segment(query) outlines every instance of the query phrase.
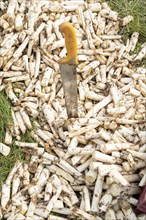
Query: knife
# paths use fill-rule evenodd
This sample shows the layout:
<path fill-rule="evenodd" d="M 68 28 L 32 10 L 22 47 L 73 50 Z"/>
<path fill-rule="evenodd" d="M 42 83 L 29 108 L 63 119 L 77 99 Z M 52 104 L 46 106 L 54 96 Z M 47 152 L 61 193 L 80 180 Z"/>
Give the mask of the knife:
<path fill-rule="evenodd" d="M 77 81 L 77 77 L 76 68 L 78 63 L 77 58 L 77 43 L 76 34 L 74 29 L 72 25 L 68 22 L 63 22 L 59 27 L 59 31 L 64 35 L 65 39 L 65 44 L 67 51 L 67 55 L 66 57 L 59 60 L 58 61 L 60 67 L 62 78 L 63 87 L 65 98 L 65 103 L 67 111 L 68 118 L 74 118 L 78 117 L 78 108 Z"/>

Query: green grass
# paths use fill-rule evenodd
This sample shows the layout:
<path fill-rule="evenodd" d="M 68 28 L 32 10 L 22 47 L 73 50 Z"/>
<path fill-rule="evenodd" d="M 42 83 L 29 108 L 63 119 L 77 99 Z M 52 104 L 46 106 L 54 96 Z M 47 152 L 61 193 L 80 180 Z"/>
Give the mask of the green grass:
<path fill-rule="evenodd" d="M 24 155 L 18 147 L 13 144 L 10 146 L 11 148 L 10 154 L 6 157 L 2 155 L 0 155 L 0 187 L 5 180 L 11 169 L 16 161 L 17 160 L 24 160 Z M 2 142 L 4 141 L 6 129 L 11 122 L 12 121 L 11 114 L 11 106 L 9 101 L 4 92 L 0 92 L 0 142 Z"/>
<path fill-rule="evenodd" d="M 8 123 L 12 122 L 11 121 L 11 116 L 10 103 L 4 92 L 0 92 L 0 142 L 2 142 L 4 140 L 6 128 L 8 127 Z"/>
<path fill-rule="evenodd" d="M 11 150 L 9 155 L 7 157 L 1 156 L 0 157 L 0 188 L 1 186 L 6 179 L 10 171 L 13 167 L 16 161 L 19 160 L 23 162 L 25 161 L 25 156 L 23 152 L 22 152 L 20 147 L 18 147 L 14 144 L 15 140 L 15 139 L 14 137 L 13 144 L 11 146 Z M 28 142 L 34 142 L 34 139 L 31 137 L 30 132 L 31 131 L 27 131 L 23 136 L 22 134 L 21 141 Z"/>
<path fill-rule="evenodd" d="M 16 146 L 14 142 L 15 142 L 15 138 L 13 138 L 13 144 L 10 146 L 11 148 L 10 154 L 7 156 L 0 155 L 0 188 L 2 184 L 6 179 L 10 171 L 14 165 L 17 160 L 19 160 L 24 161 L 25 159 L 24 154 L 19 147 Z M 4 92 L 0 92 L 0 142 L 2 142 L 4 141 L 6 129 L 12 121 L 11 112 L 11 105 L 5 93 Z M 34 142 L 34 140 L 31 136 L 30 133 L 31 132 L 27 130 L 27 132 L 23 135 L 21 137 L 21 141 L 28 142 Z"/>
<path fill-rule="evenodd" d="M 35 141 L 32 137 L 30 133 L 34 128 L 30 129 L 32 130 L 27 130 L 25 134 L 21 136 L 21 141 L 25 142 L 29 142 L 27 143 L 31 142 L 35 142 Z"/>
<path fill-rule="evenodd" d="M 128 15 L 132 15 L 134 19 L 127 25 L 121 29 L 120 33 L 123 37 L 123 39 L 126 43 L 127 38 L 129 38 L 133 32 L 138 32 L 139 34 L 139 39 L 135 49 L 133 53 L 137 53 L 136 54 L 140 51 L 142 43 L 146 42 L 146 0 L 105 0 L 111 8 L 113 10 L 117 11 L 119 15 L 120 18 L 122 18 Z M 144 58 L 140 64 L 146 66 L 146 58 Z"/>
<path fill-rule="evenodd" d="M 113 10 L 114 10 L 118 12 L 120 17 L 123 18 L 124 16 L 131 15 L 134 17 L 133 21 L 132 21 L 126 26 L 121 30 L 121 34 L 122 33 L 126 36 L 128 36 L 135 31 L 139 32 L 140 34 L 139 39 L 141 42 L 142 43 L 146 41 L 146 1 L 144 0 L 130 0 L 132 1 L 126 0 L 106 0 Z"/>
<path fill-rule="evenodd" d="M 11 145 L 11 149 L 10 153 L 7 157 L 3 156 L 0 156 L 0 188 L 1 186 L 6 179 L 10 171 L 13 167 L 16 161 L 19 160 L 24 161 L 24 155 L 22 151 L 21 151 L 19 147 L 17 147 L 15 144 Z"/>

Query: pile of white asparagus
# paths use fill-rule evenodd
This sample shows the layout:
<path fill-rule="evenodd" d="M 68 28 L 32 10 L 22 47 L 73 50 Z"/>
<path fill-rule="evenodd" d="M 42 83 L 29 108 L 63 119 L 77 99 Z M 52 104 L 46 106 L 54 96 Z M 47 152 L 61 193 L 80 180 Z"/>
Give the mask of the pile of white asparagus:
<path fill-rule="evenodd" d="M 130 15 L 122 19 L 118 18 L 118 13 L 111 10 L 107 4 L 101 1 L 89 4 L 83 1 L 63 1 L 11 0 L 7 1 L 1 0 L 0 5 L 0 91 L 5 91 L 12 104 L 11 108 L 13 123 L 7 128 L 4 143 L 0 143 L 0 152 L 4 157 L 9 155 L 13 141 L 26 154 L 26 162 L 16 161 L 5 182 L 2 186 L 1 195 L 0 217 L 9 220 L 67 220 L 71 219 L 78 220 L 145 220 L 146 214 L 136 215 L 135 211 L 141 187 L 146 184 L 146 162 L 145 108 L 146 94 L 146 68 L 135 66 L 146 56 L 146 44 L 143 44 L 138 54 L 133 54 L 139 35 L 136 31 L 125 44 L 118 32 L 134 18 Z M 79 118 L 68 120 L 65 106 L 65 102 L 60 70 L 57 61 L 61 58 L 67 56 L 63 37 L 59 31 L 59 25 L 65 21 L 71 22 L 76 30 L 78 43 L 78 56 L 79 64 L 77 69 L 79 102 Z M 35 143 L 27 143 L 22 141 L 22 137 L 28 130 Z"/>

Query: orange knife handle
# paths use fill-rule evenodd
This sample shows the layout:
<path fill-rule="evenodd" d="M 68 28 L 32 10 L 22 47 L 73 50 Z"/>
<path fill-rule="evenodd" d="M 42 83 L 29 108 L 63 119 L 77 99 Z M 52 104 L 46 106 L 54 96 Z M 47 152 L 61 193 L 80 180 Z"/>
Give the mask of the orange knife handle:
<path fill-rule="evenodd" d="M 63 22 L 65 23 L 62 23 L 59 27 L 60 32 L 64 34 L 65 38 L 65 44 L 67 51 L 67 55 L 66 57 L 59 60 L 58 63 L 65 64 L 78 64 L 77 57 L 77 40 L 75 30 L 73 26 L 68 22 Z"/>

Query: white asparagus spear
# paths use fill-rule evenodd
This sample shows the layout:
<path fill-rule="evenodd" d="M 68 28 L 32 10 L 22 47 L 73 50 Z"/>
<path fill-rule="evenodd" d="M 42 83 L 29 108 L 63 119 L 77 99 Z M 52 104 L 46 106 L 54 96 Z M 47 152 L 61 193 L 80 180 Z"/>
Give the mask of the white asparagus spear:
<path fill-rule="evenodd" d="M 144 174 L 139 184 L 139 186 L 140 186 L 142 187 L 146 185 L 146 174 Z"/>
<path fill-rule="evenodd" d="M 77 170 L 80 172 L 82 172 L 87 169 L 88 165 L 89 166 L 92 159 L 90 156 L 88 159 L 87 157 L 87 160 L 83 163 L 77 167 Z M 87 154 L 87 156 L 88 156 L 88 155 Z"/>
<path fill-rule="evenodd" d="M 0 92 L 4 90 L 5 89 L 5 85 L 1 85 L 3 86 L 0 86 Z"/>
<path fill-rule="evenodd" d="M 122 211 L 120 210 L 118 210 L 116 214 L 116 218 L 120 220 L 124 220 L 124 215 Z"/>
<path fill-rule="evenodd" d="M 30 219 L 33 218 L 36 207 L 37 200 L 37 196 L 35 194 L 31 199 L 30 204 L 29 202 L 28 209 L 26 215 L 26 219 Z"/>
<path fill-rule="evenodd" d="M 35 214 L 38 216 L 43 218 L 43 220 L 46 218 L 47 218 L 48 214 L 48 212 L 45 208 L 41 208 L 37 207 L 35 210 Z"/>
<path fill-rule="evenodd" d="M 133 154 L 128 154 L 127 159 L 131 167 L 134 169 L 136 165 L 136 163 L 133 158 L 132 155 Z"/>
<path fill-rule="evenodd" d="M 94 183 L 97 177 L 97 171 L 95 170 L 91 167 L 87 173 L 86 174 L 86 178 L 85 176 L 86 180 L 86 183 L 89 185 Z M 93 161 L 91 161 L 90 166 L 92 162 Z"/>
<path fill-rule="evenodd" d="M 116 214 L 113 209 L 108 209 L 106 212 L 105 216 L 105 220 L 116 220 Z"/>
<path fill-rule="evenodd" d="M 130 183 L 121 175 L 119 171 L 115 170 L 110 171 L 110 174 L 109 175 L 114 178 L 114 180 L 118 183 L 122 184 L 124 186 L 128 186 Z"/>
<path fill-rule="evenodd" d="M 14 165 L 14 166 L 10 172 L 6 180 L 6 184 L 9 184 L 7 185 L 11 184 L 11 182 L 13 178 L 14 175 L 22 164 L 19 160 L 17 160 Z"/>
<path fill-rule="evenodd" d="M 137 206 L 138 202 L 138 200 L 132 197 L 131 196 L 128 200 L 129 203 L 135 206 Z"/>
<path fill-rule="evenodd" d="M 55 156 L 51 154 L 49 154 L 46 152 L 41 156 L 44 158 L 48 160 L 53 161 L 53 162 L 58 161 L 58 158 Z"/>
<path fill-rule="evenodd" d="M 138 91 L 138 90 L 134 88 L 130 88 L 130 94 L 131 94 L 136 97 L 139 96 L 140 96 L 140 91 Z"/>
<path fill-rule="evenodd" d="M 37 143 L 43 147 L 45 147 L 45 144 L 41 138 L 33 131 L 31 131 L 31 135 L 32 137 Z"/>
<path fill-rule="evenodd" d="M 80 155 L 84 155 L 82 156 L 87 155 L 92 155 L 92 154 L 94 150 L 93 146 L 92 145 L 88 145 L 83 148 L 78 147 L 76 148 L 71 148 L 73 149 L 69 148 L 68 149 L 68 153 L 71 155 L 79 154 Z"/>
<path fill-rule="evenodd" d="M 19 58 L 22 54 L 23 51 L 26 47 L 29 41 L 29 36 L 27 36 L 23 42 L 15 52 L 14 51 L 13 57 L 15 58 Z"/>
<path fill-rule="evenodd" d="M 137 214 L 138 220 L 145 220 L 146 216 L 145 214 L 139 214 L 138 216 Z"/>
<path fill-rule="evenodd" d="M 26 55 L 24 55 L 23 58 L 25 69 L 28 74 L 30 72 L 29 67 L 28 56 Z"/>
<path fill-rule="evenodd" d="M 40 33 L 41 33 L 45 26 L 45 23 L 43 22 L 39 25 L 41 26 L 38 26 L 37 30 L 32 34 L 31 39 L 33 39 L 35 41 L 38 37 Z"/>
<path fill-rule="evenodd" d="M 50 215 L 49 218 L 49 220 L 67 220 L 67 218 L 57 216 L 53 215 Z"/>
<path fill-rule="evenodd" d="M 43 131 L 42 130 L 37 128 L 35 132 L 36 132 L 36 133 L 42 140 L 46 142 L 51 141 L 50 137 Z"/>
<path fill-rule="evenodd" d="M 49 169 L 44 168 L 41 173 L 37 182 L 38 185 L 42 187 L 45 185 L 49 177 L 50 173 L 48 170 Z"/>
<path fill-rule="evenodd" d="M 112 108 L 108 108 L 107 110 L 108 114 L 113 115 L 123 114 L 126 113 L 126 107 L 125 106 L 121 106 L 121 107 Z"/>
<path fill-rule="evenodd" d="M 129 44 L 130 44 L 130 50 L 133 51 L 134 51 L 135 48 L 138 40 L 139 34 L 138 32 L 134 32 L 131 37 Z"/>
<path fill-rule="evenodd" d="M 35 67 L 34 74 L 34 78 L 37 78 L 39 74 L 40 64 L 41 58 L 41 54 L 39 49 L 37 49 L 36 54 L 36 58 Z"/>
<path fill-rule="evenodd" d="M 97 216 L 96 217 L 96 218 L 92 215 L 87 213 L 87 212 L 84 211 L 80 209 L 74 208 L 72 208 L 72 212 L 77 216 L 84 218 L 82 219 L 92 220 L 97 219 L 95 220 L 101 220 L 101 218 Z"/>
<path fill-rule="evenodd" d="M 4 156 L 8 156 L 10 152 L 10 147 L 0 142 L 0 153 L 4 155 Z"/>
<path fill-rule="evenodd" d="M 85 91 L 85 96 L 89 99 L 96 100 L 94 101 L 99 101 L 103 99 L 105 97 L 101 95 L 99 95 L 93 91 L 87 91 L 86 93 Z"/>
<path fill-rule="evenodd" d="M 133 20 L 133 16 L 129 15 L 128 15 L 122 19 L 121 20 L 121 25 L 124 26 L 126 25 Z"/>
<path fill-rule="evenodd" d="M 10 196 L 10 184 L 6 184 L 6 183 L 2 185 L 2 189 L 1 200 L 1 205 L 4 210 L 5 210 L 8 202 L 9 202 Z"/>
<path fill-rule="evenodd" d="M 23 182 L 24 186 L 26 186 L 30 184 L 30 174 L 28 170 L 29 166 L 28 168 L 28 164 L 24 164 L 24 168 L 23 177 Z"/>
<path fill-rule="evenodd" d="M 100 130 L 98 134 L 106 141 L 110 141 L 111 139 L 111 135 L 108 133 L 110 132 L 108 132 L 104 129 L 100 129 Z"/>
<path fill-rule="evenodd" d="M 42 93 L 42 90 L 40 80 L 38 80 L 35 85 L 35 94 L 37 97 L 41 97 Z"/>
<path fill-rule="evenodd" d="M 112 98 L 110 95 L 106 97 L 101 101 L 97 104 L 90 110 L 89 111 L 86 115 L 85 117 L 90 118 L 91 117 L 95 117 L 98 112 L 104 107 L 109 104 L 112 100 Z"/>
<path fill-rule="evenodd" d="M 19 101 L 17 97 L 13 91 L 12 86 L 10 82 L 7 83 L 5 89 L 6 87 L 6 91 L 7 95 L 14 105 L 16 105 L 20 102 Z"/>
<path fill-rule="evenodd" d="M 81 177 L 82 175 L 82 174 L 67 162 L 66 161 L 61 159 L 58 164 L 59 168 L 60 167 L 72 175 L 74 175 L 78 177 Z"/>
<path fill-rule="evenodd" d="M 8 129 L 6 131 L 4 143 L 7 145 L 11 145 L 12 143 L 12 135 Z"/>
<path fill-rule="evenodd" d="M 15 21 L 15 27 L 16 31 L 21 31 L 23 28 L 23 20 L 21 14 L 18 13 L 16 16 Z"/>
<path fill-rule="evenodd" d="M 120 200 L 119 203 L 122 210 L 125 216 L 127 216 L 128 219 L 131 220 L 133 219 L 134 220 L 138 219 L 137 218 L 130 205 L 126 200 Z"/>
<path fill-rule="evenodd" d="M 71 156 L 71 161 L 73 166 L 74 166 L 79 163 L 83 156 L 75 155 L 72 157 Z"/>
<path fill-rule="evenodd" d="M 145 46 L 143 47 L 142 47 L 141 51 L 139 53 L 134 59 L 134 61 L 139 60 L 141 61 L 145 56 L 146 54 L 146 46 Z"/>
<path fill-rule="evenodd" d="M 135 151 L 130 149 L 127 149 L 128 152 L 132 154 L 132 156 L 136 157 L 142 160 L 146 160 L 146 153 L 140 152 Z"/>
<path fill-rule="evenodd" d="M 74 191 L 68 182 L 69 181 L 67 181 L 63 178 L 61 177 L 60 179 L 63 185 L 63 191 L 68 194 L 69 194 L 69 197 L 73 206 L 74 204 L 78 203 L 78 201 L 79 201 L 77 196 L 76 195 Z"/>
<path fill-rule="evenodd" d="M 15 116 L 20 129 L 24 135 L 25 131 L 26 133 L 26 127 L 25 126 L 22 118 L 20 112 L 16 111 L 18 112 L 15 112 Z"/>
<path fill-rule="evenodd" d="M 7 29 L 9 27 L 9 23 L 1 17 L 0 20 L 0 25 L 3 29 Z"/>
<path fill-rule="evenodd" d="M 133 145 L 129 143 L 106 143 L 106 144 L 101 146 L 101 151 L 108 154 L 112 152 L 113 151 L 119 151 L 128 149 L 133 147 Z"/>
<path fill-rule="evenodd" d="M 71 138 L 77 136 L 78 136 L 93 129 L 99 126 L 100 124 L 100 122 L 95 123 L 97 124 L 92 124 L 82 128 L 80 130 L 72 132 L 69 133 L 69 137 Z"/>
<path fill-rule="evenodd" d="M 50 182 L 49 181 L 46 185 L 45 190 L 44 201 L 49 201 L 51 197 L 53 189 L 52 187 L 52 183 Z"/>
<path fill-rule="evenodd" d="M 107 209 L 111 202 L 113 197 L 111 196 L 113 195 L 108 194 L 104 194 L 101 199 L 99 205 L 100 203 L 99 208 L 99 209 L 105 212 L 106 212 Z"/>
<path fill-rule="evenodd" d="M 123 175 L 126 180 L 131 183 L 133 182 L 137 182 L 140 181 L 140 175 L 138 174 L 125 174 L 127 175 Z"/>
<path fill-rule="evenodd" d="M 16 62 L 18 59 L 18 57 L 14 58 L 13 56 L 6 64 L 3 69 L 4 71 L 8 71 L 15 61 Z"/>
<path fill-rule="evenodd" d="M 74 180 L 74 179 L 69 173 L 55 165 L 52 165 L 47 168 L 50 170 L 50 171 L 55 173 L 59 176 L 61 176 L 70 182 L 72 182 L 73 184 Z"/>
<path fill-rule="evenodd" d="M 115 163 L 116 161 L 117 160 L 113 157 L 102 153 L 98 151 L 95 151 L 93 154 L 93 159 L 96 160 L 107 163 Z"/>
<path fill-rule="evenodd" d="M 44 114 L 46 119 L 50 126 L 52 125 L 52 123 L 55 119 L 56 112 L 55 112 L 51 106 L 52 105 L 47 104 L 49 105 L 45 104 L 44 103 L 43 110 Z"/>
<path fill-rule="evenodd" d="M 26 81 L 30 79 L 28 74 L 26 74 L 24 75 L 12 77 L 5 79 L 5 82 L 13 82 L 22 81 Z"/>
<path fill-rule="evenodd" d="M 55 203 L 59 197 L 62 190 L 62 186 L 61 184 L 57 190 L 56 194 L 54 194 L 54 195 L 50 200 L 47 206 L 46 205 L 46 209 L 48 213 L 49 214 L 54 206 Z"/>
<path fill-rule="evenodd" d="M 22 107 L 20 110 L 20 113 L 24 122 L 28 129 L 31 129 L 32 127 L 32 125 L 29 117 L 26 112 Z"/>
<path fill-rule="evenodd" d="M 38 143 L 29 143 L 25 142 L 15 141 L 15 144 L 20 147 L 28 147 L 37 148 L 38 147 Z"/>
<path fill-rule="evenodd" d="M 90 205 L 90 200 L 89 191 L 87 187 L 86 186 L 83 188 L 83 192 L 85 203 L 85 211 L 88 212 L 91 210 Z"/>
<path fill-rule="evenodd" d="M 110 171 L 111 167 L 103 164 L 101 165 L 99 165 L 98 169 L 98 173 L 100 176 L 104 176 L 108 174 Z"/>
<path fill-rule="evenodd" d="M 135 170 L 145 167 L 145 162 L 141 160 L 137 161 L 139 162 L 136 162 L 134 169 Z M 128 171 L 133 170 L 133 168 L 131 168 L 128 162 L 123 162 L 122 164 L 125 170 Z"/>
<path fill-rule="evenodd" d="M 53 69 L 49 67 L 48 68 L 44 74 L 42 79 L 41 84 L 43 86 L 48 86 L 46 85 L 50 84 L 50 80 L 51 76 L 53 73 Z"/>
<path fill-rule="evenodd" d="M 20 182 L 20 176 L 16 173 L 15 173 L 12 184 L 12 197 L 17 193 L 19 188 Z"/>
<path fill-rule="evenodd" d="M 99 209 L 99 202 L 101 197 L 103 185 L 104 179 L 104 177 L 102 177 L 99 175 L 98 174 L 97 179 L 95 184 L 94 191 L 92 201 L 91 211 L 93 212 L 97 212 Z"/>
<path fill-rule="evenodd" d="M 85 200 L 82 192 L 79 194 L 81 194 L 81 198 L 80 207 L 79 208 L 84 211 L 85 211 Z"/>

